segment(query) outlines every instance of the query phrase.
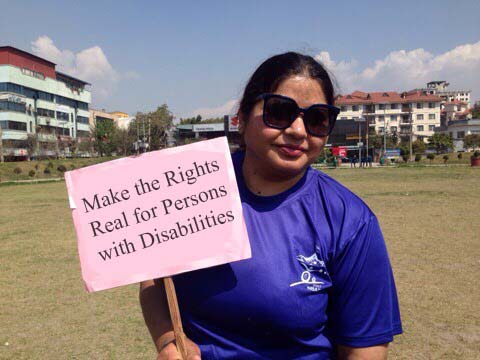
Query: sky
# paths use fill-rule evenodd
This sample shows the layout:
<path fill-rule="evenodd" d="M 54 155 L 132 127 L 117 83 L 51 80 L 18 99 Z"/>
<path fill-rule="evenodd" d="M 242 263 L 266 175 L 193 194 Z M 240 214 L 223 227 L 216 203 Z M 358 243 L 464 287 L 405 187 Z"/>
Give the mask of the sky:
<path fill-rule="evenodd" d="M 442 0 L 428 1 L 292 1 L 272 0 L 260 1 L 101 1 L 16 1 L 0 0 L 0 45 L 11 45 L 57 63 L 57 69 L 91 83 L 92 108 L 126 112 L 132 115 L 139 111 L 150 111 L 165 103 L 177 118 L 200 115 L 204 118 L 220 116 L 234 112 L 248 78 L 262 61 L 273 55 L 291 50 L 309 54 L 325 64 L 335 80 L 337 92 L 343 94 L 355 91 L 401 91 L 424 87 L 429 80 L 448 80 L 451 89 L 472 90 L 472 100 L 480 100 L 480 0 L 446 1 Z"/>

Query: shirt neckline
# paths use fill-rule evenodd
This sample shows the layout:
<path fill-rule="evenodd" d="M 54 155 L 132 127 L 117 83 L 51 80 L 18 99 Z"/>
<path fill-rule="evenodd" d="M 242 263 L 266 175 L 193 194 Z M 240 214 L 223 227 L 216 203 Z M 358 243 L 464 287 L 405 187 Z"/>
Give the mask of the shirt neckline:
<path fill-rule="evenodd" d="M 245 152 L 241 151 L 234 155 L 239 156 L 239 160 L 235 164 L 235 170 L 237 177 L 237 181 L 242 198 L 246 199 L 248 204 L 259 206 L 259 207 L 273 209 L 283 203 L 288 199 L 292 197 L 310 180 L 313 169 L 309 166 L 300 180 L 295 183 L 292 187 L 278 194 L 269 196 L 263 196 L 253 193 L 246 185 L 242 170 Z"/>

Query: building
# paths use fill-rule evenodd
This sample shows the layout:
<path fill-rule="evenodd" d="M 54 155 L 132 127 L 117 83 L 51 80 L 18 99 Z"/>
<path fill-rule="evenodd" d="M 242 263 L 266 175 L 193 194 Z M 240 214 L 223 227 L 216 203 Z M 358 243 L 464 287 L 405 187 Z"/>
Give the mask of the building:
<path fill-rule="evenodd" d="M 470 110 L 468 106 L 467 102 L 457 100 L 446 102 L 443 105 L 443 109 L 441 112 L 441 125 L 446 126 L 449 121 L 464 120 L 470 117 L 471 118 Z"/>
<path fill-rule="evenodd" d="M 447 127 L 442 127 L 437 130 L 440 133 L 444 133 L 449 135 L 453 138 L 454 150 L 456 151 L 471 150 L 466 148 L 465 150 L 464 141 L 465 136 L 469 135 L 476 134 L 480 135 L 480 119 L 465 119 L 459 120 L 449 121 Z"/>
<path fill-rule="evenodd" d="M 135 120 L 135 117 L 129 116 L 129 114 L 119 111 L 115 111 L 110 113 L 114 116 L 116 124 L 120 129 L 124 129 L 124 130 L 128 129 L 129 126 L 132 121 Z"/>
<path fill-rule="evenodd" d="M 91 101 L 91 93 L 88 87 L 89 83 L 66 74 L 56 71 L 56 65 L 52 62 L 11 46 L 1 46 L 0 51 L 0 125 L 2 154 L 7 157 L 19 159 L 26 158 L 30 156 L 55 156 L 60 152 L 69 153 L 69 143 L 74 139 L 79 139 L 90 136 L 89 116 L 89 105 Z"/>
<path fill-rule="evenodd" d="M 435 95 L 441 97 L 443 102 L 452 102 L 456 100 L 462 102 L 466 102 L 468 107 L 470 107 L 471 90 L 448 90 L 449 83 L 443 80 L 439 81 L 432 81 L 427 84 L 427 88 L 419 89 L 419 90 L 427 92 L 428 94 Z"/>
<path fill-rule="evenodd" d="M 342 121 L 352 121 L 358 119 L 365 119 L 364 129 L 368 126 L 370 134 L 374 129 L 377 134 L 384 134 L 384 130 L 389 134 L 395 134 L 399 137 L 408 137 L 412 134 L 413 140 L 418 139 L 424 140 L 433 135 L 435 128 L 440 125 L 440 111 L 442 99 L 435 95 L 429 94 L 424 91 L 415 90 L 407 92 L 399 93 L 390 91 L 386 92 L 366 92 L 356 91 L 351 94 L 337 96 L 335 103 L 341 110 L 337 121 L 338 129 L 350 129 L 349 132 L 344 132 L 345 136 L 343 143 L 348 145 L 348 140 L 360 141 L 358 127 L 353 125 L 343 126 Z M 342 143 L 340 138 L 334 141 Z"/>
<path fill-rule="evenodd" d="M 89 123 L 91 127 L 95 127 L 96 121 L 102 121 L 106 119 L 112 120 L 119 128 L 123 129 L 127 129 L 131 121 L 136 118 L 130 116 L 126 113 L 118 111 L 110 112 L 105 111 L 105 109 L 100 110 L 90 109 Z"/>
<path fill-rule="evenodd" d="M 89 123 L 92 128 L 95 127 L 96 123 L 101 121 L 108 120 L 112 120 L 114 123 L 116 120 L 116 116 L 109 112 L 106 112 L 103 108 L 102 110 L 90 109 L 89 114 Z"/>

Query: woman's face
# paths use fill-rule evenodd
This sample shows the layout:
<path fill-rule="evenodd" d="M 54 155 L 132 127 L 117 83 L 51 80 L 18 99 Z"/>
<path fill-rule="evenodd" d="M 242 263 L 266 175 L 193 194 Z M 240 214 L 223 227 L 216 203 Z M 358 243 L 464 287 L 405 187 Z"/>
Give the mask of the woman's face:
<path fill-rule="evenodd" d="M 327 140 L 327 137 L 316 137 L 307 133 L 303 120 L 299 115 L 287 129 L 281 130 L 268 127 L 264 124 L 262 117 L 263 111 L 263 101 L 259 101 L 251 112 L 247 122 L 242 124 L 246 149 L 246 161 L 250 162 L 249 166 L 259 170 L 269 176 L 294 177 L 303 172 L 320 154 Z M 313 104 L 326 103 L 326 99 L 320 84 L 315 80 L 301 76 L 293 76 L 281 82 L 275 93 L 289 97 L 295 100 L 300 107 L 307 108 Z"/>

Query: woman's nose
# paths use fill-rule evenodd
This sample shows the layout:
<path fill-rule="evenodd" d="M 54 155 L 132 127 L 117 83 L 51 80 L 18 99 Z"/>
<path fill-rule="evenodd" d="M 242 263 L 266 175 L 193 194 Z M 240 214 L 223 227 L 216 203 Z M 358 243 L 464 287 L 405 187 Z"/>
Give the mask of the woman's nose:
<path fill-rule="evenodd" d="M 305 126 L 304 121 L 301 115 L 298 115 L 296 119 L 291 123 L 289 127 L 285 129 L 285 133 L 288 135 L 299 138 L 304 138 L 307 136 L 307 132 Z"/>

